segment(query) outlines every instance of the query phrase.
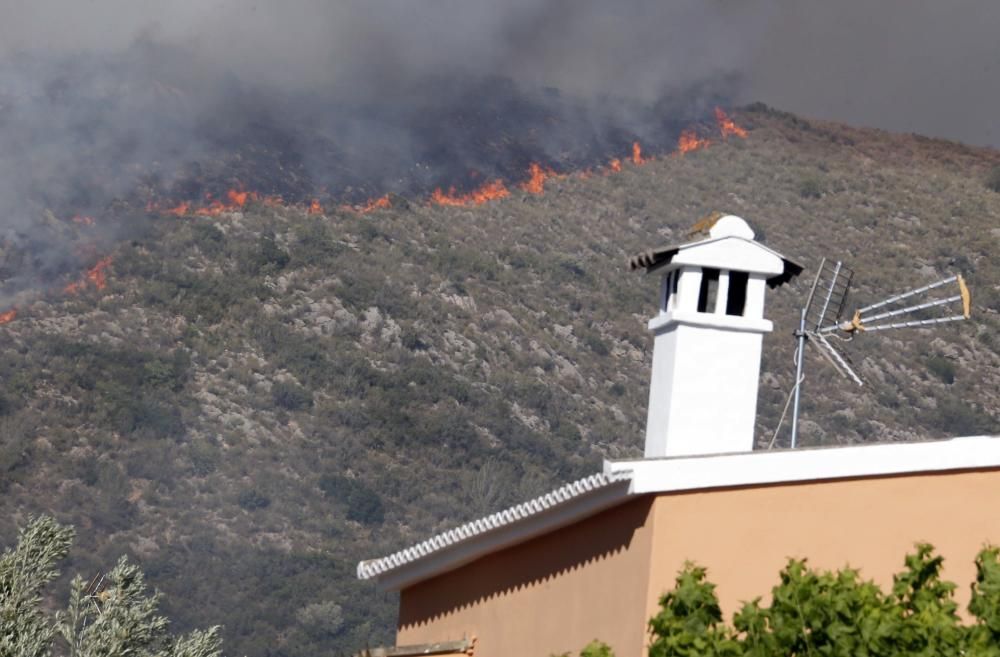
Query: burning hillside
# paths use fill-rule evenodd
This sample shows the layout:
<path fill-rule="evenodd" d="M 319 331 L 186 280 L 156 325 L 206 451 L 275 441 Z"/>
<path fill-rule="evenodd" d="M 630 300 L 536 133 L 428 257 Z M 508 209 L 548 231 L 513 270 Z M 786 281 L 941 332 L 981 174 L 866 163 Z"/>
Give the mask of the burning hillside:
<path fill-rule="evenodd" d="M 227 213 L 240 212 L 252 204 L 274 207 L 287 205 L 283 196 L 276 194 L 263 194 L 238 183 L 236 187 L 231 187 L 217 198 L 210 192 L 205 192 L 199 200 L 146 200 L 143 211 L 152 216 L 219 218 Z M 458 206 L 476 205 L 505 198 L 510 195 L 510 185 L 530 194 L 544 194 L 546 179 L 569 175 L 532 161 L 526 171 L 508 184 L 503 179 L 495 179 L 461 192 L 454 184 L 444 191 L 438 186 L 426 198 L 431 205 Z M 111 256 L 104 256 L 77 279 L 65 284 L 61 291 L 66 294 L 75 294 L 90 286 L 102 291 L 106 286 L 106 270 L 112 263 Z M 681 155 L 709 146 L 712 142 L 707 138 L 699 137 L 699 128 L 688 127 L 682 130 L 677 141 L 675 154 Z M 392 208 L 392 202 L 388 193 L 354 204 L 341 204 L 338 210 L 362 214 Z M 745 138 L 748 131 L 738 126 L 720 107 L 714 109 L 715 130 L 723 139 L 733 136 Z M 74 262 L 79 266 L 81 252 L 94 252 L 102 242 L 100 238 L 88 233 L 78 233 L 73 236 L 84 248 L 75 250 Z M 645 165 L 654 158 L 644 154 L 639 140 L 631 143 L 631 156 L 625 160 L 636 166 Z M 97 225 L 96 219 L 91 215 L 75 214 L 68 219 L 68 224 L 91 228 Z M 316 197 L 306 202 L 297 203 L 310 215 L 324 214 L 323 205 Z M 612 158 L 608 165 L 599 170 L 605 175 L 622 172 L 622 158 Z M 12 309 L 0 314 L 0 324 L 13 320 L 18 313 Z M 576 170 L 572 174 L 587 177 L 593 175 L 593 169 Z M 112 220 L 121 218 L 112 214 Z"/>
<path fill-rule="evenodd" d="M 500 78 L 425 80 L 403 104 L 367 106 L 316 93 L 267 95 L 234 80 L 189 80 L 177 75 L 178 66 L 159 68 L 160 77 L 148 77 L 149 61 L 164 56 L 147 45 L 134 60 L 78 61 L 27 59 L 5 62 L 0 69 L 0 167 L 0 209 L 6 218 L 0 246 L 0 309 L 24 301 L 15 295 L 25 290 L 81 289 L 80 276 L 117 241 L 141 233 L 152 217 L 220 217 L 255 204 L 300 206 L 314 216 L 339 209 L 367 213 L 390 207 L 392 194 L 439 205 L 462 206 L 502 199 L 516 189 L 538 195 L 552 176 L 621 171 L 623 161 L 639 166 L 653 155 L 702 147 L 711 142 L 700 134 L 731 135 L 731 120 L 713 106 L 725 97 L 702 86 L 650 103 L 617 98 L 586 100 L 549 90 L 531 90 Z"/>

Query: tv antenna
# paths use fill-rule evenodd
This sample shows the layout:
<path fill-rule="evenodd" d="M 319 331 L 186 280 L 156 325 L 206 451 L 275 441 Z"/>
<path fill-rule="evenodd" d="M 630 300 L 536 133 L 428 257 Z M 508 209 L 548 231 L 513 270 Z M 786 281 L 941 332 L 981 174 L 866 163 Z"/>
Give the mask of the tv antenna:
<path fill-rule="evenodd" d="M 811 344 L 839 374 L 860 386 L 865 384 L 852 367 L 849 360 L 836 350 L 830 340 L 850 341 L 859 334 L 894 329 L 923 327 L 969 319 L 971 311 L 971 295 L 963 276 L 955 275 L 899 294 L 855 310 L 849 319 L 845 320 L 843 316 L 854 273 L 840 261 L 831 261 L 825 258 L 821 262 L 804 306 L 801 310 L 799 326 L 795 334 L 797 345 L 795 355 L 796 375 L 792 398 L 793 406 L 791 436 L 791 448 L 797 447 L 801 386 L 803 378 L 805 344 Z M 940 293 L 953 284 L 957 293 L 941 297 Z M 778 425 L 779 430 L 787 409 L 787 402 Z M 953 310 L 960 303 L 960 310 Z"/>

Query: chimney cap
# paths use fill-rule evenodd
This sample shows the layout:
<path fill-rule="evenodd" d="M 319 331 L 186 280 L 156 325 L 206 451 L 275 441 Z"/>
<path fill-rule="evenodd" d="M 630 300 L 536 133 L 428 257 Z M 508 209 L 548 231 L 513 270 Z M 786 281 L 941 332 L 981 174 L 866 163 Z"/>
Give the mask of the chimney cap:
<path fill-rule="evenodd" d="M 783 267 L 781 272 L 767 279 L 769 287 L 774 288 L 787 282 L 801 273 L 804 267 L 798 263 L 774 251 L 768 247 L 754 240 L 755 232 L 744 219 L 734 215 L 723 215 L 714 221 L 710 229 L 708 238 L 692 242 L 656 247 L 630 257 L 628 261 L 629 270 L 645 269 L 648 274 L 670 264 L 680 251 L 693 247 L 729 239 L 737 239 L 751 243 L 756 247 L 764 250 L 781 259 Z"/>
<path fill-rule="evenodd" d="M 749 240 L 754 240 L 756 234 L 746 221 L 740 217 L 733 215 L 726 215 L 719 218 L 709 230 L 709 234 L 711 238 L 731 237 L 738 237 Z"/>

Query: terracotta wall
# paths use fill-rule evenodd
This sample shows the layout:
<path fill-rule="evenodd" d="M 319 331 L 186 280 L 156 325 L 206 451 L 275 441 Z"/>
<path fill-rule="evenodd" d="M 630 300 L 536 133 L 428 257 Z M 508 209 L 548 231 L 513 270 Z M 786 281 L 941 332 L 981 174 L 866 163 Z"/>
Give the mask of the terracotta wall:
<path fill-rule="evenodd" d="M 400 619 L 396 645 L 408 645 L 477 636 L 475 657 L 544 657 L 569 651 L 574 654 L 596 637 L 612 645 L 619 657 L 638 657 L 643 651 L 652 529 L 649 525 L 654 498 L 639 498 L 561 530 L 483 558 L 448 573 L 405 589 L 400 595 Z"/>
<path fill-rule="evenodd" d="M 818 482 L 669 494 L 639 498 L 574 525 L 489 556 L 402 591 L 397 646 L 477 636 L 476 657 L 544 657 L 569 651 L 573 656 L 594 637 L 611 644 L 618 657 L 640 657 L 645 654 L 647 620 L 656 612 L 659 596 L 669 588 L 686 559 L 707 566 L 729 620 L 741 601 L 761 596 L 766 599 L 788 557 L 808 557 L 810 564 L 825 568 L 854 567 L 886 586 L 916 541 L 930 541 L 946 556 L 945 575 L 958 583 L 958 598 L 964 606 L 974 574 L 973 558 L 983 543 L 1000 541 L 1000 470 L 989 470 Z"/>
<path fill-rule="evenodd" d="M 973 559 L 980 548 L 987 542 L 1000 543 L 1000 471 L 992 470 L 845 480 L 673 494 L 658 497 L 654 506 L 655 547 L 650 577 L 652 585 L 647 603 L 647 618 L 656 610 L 660 594 L 672 587 L 676 573 L 688 559 L 708 568 L 728 621 L 741 602 L 761 595 L 766 600 L 789 557 L 806 557 L 815 568 L 834 569 L 849 565 L 885 587 L 892 584 L 892 574 L 901 570 L 904 557 L 918 540 L 932 543 L 945 557 L 945 576 L 958 584 L 957 597 L 963 608 L 968 603 L 969 585 L 974 579 Z"/>

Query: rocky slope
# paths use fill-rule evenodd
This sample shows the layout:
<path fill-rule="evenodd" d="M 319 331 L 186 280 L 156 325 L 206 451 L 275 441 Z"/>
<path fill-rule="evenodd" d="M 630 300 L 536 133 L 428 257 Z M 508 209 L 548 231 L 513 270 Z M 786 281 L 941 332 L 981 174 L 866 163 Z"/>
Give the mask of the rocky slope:
<path fill-rule="evenodd" d="M 105 290 L 90 284 L 72 296 L 37 297 L 1 328 L 0 536 L 6 544 L 28 513 L 48 511 L 76 525 L 80 534 L 71 570 L 87 573 L 108 568 L 120 553 L 132 553 L 167 597 L 167 609 L 181 626 L 224 623 L 228 654 L 295 655 L 345 651 L 390 640 L 396 602 L 353 579 L 356 560 L 389 552 L 430 533 L 599 468 L 602 459 L 635 456 L 641 449 L 651 343 L 643 327 L 656 295 L 656 282 L 625 270 L 626 256 L 656 244 L 684 240 L 687 227 L 712 210 L 732 212 L 750 220 L 771 246 L 813 268 L 824 255 L 843 259 L 857 271 L 854 299 L 862 304 L 957 271 L 966 274 L 974 293 L 973 322 L 863 336 L 844 346 L 868 385 L 858 389 L 812 354 L 806 379 L 802 432 L 804 445 L 924 439 L 997 431 L 1000 426 L 1000 262 L 1000 196 L 984 184 L 1000 153 L 947 142 L 808 121 L 757 106 L 736 115 L 750 136 L 716 141 L 707 148 L 606 172 L 548 179 L 542 194 L 514 190 L 508 198 L 470 207 L 432 207 L 422 200 L 394 198 L 392 206 L 366 214 L 331 208 L 322 215 L 256 203 L 216 218 L 160 216 L 113 249 Z M 813 272 L 770 294 L 768 312 L 777 328 L 766 340 L 757 443 L 767 448 L 792 381 L 792 328 Z"/>

